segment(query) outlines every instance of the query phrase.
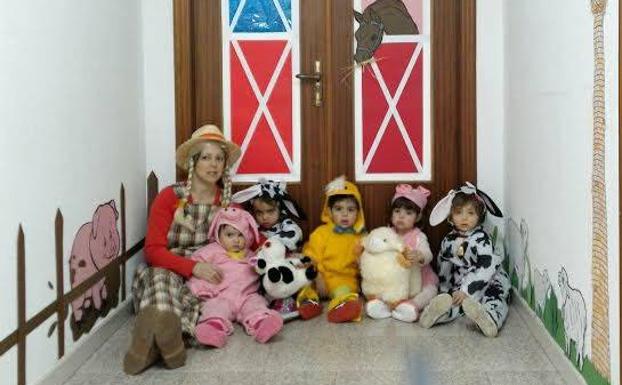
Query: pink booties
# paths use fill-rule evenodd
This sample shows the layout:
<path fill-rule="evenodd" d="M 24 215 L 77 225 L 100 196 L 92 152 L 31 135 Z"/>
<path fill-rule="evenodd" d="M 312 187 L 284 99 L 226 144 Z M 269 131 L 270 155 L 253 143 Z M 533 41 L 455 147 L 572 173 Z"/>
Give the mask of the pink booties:
<path fill-rule="evenodd" d="M 195 334 L 196 338 L 201 344 L 215 347 L 222 348 L 226 344 L 227 338 L 227 332 L 223 324 L 217 320 L 210 320 L 199 323 L 195 328 Z"/>
<path fill-rule="evenodd" d="M 283 325 L 283 320 L 281 316 L 273 312 L 269 313 L 266 317 L 258 321 L 254 332 L 254 336 L 256 341 L 261 343 L 265 343 L 278 333 L 282 329 Z"/>

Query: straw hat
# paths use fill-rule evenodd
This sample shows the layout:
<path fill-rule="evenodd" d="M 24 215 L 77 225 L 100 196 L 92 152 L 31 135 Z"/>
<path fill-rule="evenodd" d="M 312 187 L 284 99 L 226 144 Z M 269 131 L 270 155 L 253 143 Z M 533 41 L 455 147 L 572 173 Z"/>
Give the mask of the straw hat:
<path fill-rule="evenodd" d="M 207 124 L 194 131 L 190 139 L 181 144 L 176 151 L 176 162 L 179 167 L 184 170 L 188 170 L 188 161 L 189 157 L 193 156 L 199 152 L 203 143 L 208 142 L 219 142 L 223 144 L 227 153 L 227 165 L 230 165 L 236 162 L 239 158 L 241 154 L 240 147 L 225 138 L 220 129 L 215 125 L 211 124 Z"/>

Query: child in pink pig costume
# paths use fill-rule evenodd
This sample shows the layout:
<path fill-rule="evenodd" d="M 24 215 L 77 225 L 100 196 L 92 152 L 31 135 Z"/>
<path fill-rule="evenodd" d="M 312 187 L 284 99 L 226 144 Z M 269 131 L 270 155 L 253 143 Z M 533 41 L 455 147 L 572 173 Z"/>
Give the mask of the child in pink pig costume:
<path fill-rule="evenodd" d="M 381 301 L 371 301 L 367 303 L 367 313 L 373 318 L 384 318 L 391 317 L 406 322 L 413 322 L 417 321 L 422 311 L 437 293 L 439 280 L 430 265 L 433 256 L 426 236 L 417 226 L 422 217 L 422 212 L 426 206 L 430 191 L 420 186 L 415 188 L 407 184 L 396 185 L 396 190 L 391 202 L 391 216 L 390 220 L 392 228 L 399 234 L 407 247 L 405 255 L 409 263 L 418 267 L 421 275 L 411 273 L 409 299 L 400 303 L 392 311 Z"/>
<path fill-rule="evenodd" d="M 227 337 L 233 333 L 232 321 L 237 321 L 243 325 L 247 333 L 261 343 L 265 343 L 280 331 L 283 325 L 283 321 L 279 313 L 268 308 L 265 298 L 258 294 L 259 284 L 259 277 L 254 269 L 254 255 L 251 248 L 259 236 L 256 223 L 252 215 L 242 209 L 230 207 L 217 211 L 208 232 L 208 237 L 213 242 L 198 250 L 190 257 L 194 260 L 213 263 L 221 272 L 222 280 L 217 285 L 194 277 L 189 279 L 187 284 L 190 289 L 201 301 L 201 315 L 195 329 L 195 335 L 198 341 L 205 345 L 222 348 L 226 343 Z"/>

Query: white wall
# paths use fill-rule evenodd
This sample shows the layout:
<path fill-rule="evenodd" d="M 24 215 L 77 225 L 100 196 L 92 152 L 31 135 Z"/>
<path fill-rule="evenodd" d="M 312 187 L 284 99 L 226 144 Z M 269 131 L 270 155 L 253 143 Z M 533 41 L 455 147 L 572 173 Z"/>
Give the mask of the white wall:
<path fill-rule="evenodd" d="M 557 273 L 563 265 L 568 272 L 570 284 L 581 291 L 586 301 L 588 313 L 588 333 L 586 339 L 589 350 L 592 298 L 591 259 L 591 215 L 592 103 L 593 68 L 592 17 L 588 2 L 523 0 L 506 2 L 506 54 L 502 65 L 507 71 L 506 93 L 505 158 L 505 202 L 507 214 L 518 221 L 523 217 L 529 225 L 529 257 L 533 268 L 548 270 L 554 290 L 558 293 Z M 608 103 L 607 160 L 609 230 L 611 321 L 610 340 L 612 351 L 612 383 L 619 383 L 618 353 L 619 349 L 618 268 L 618 207 L 617 84 L 618 1 L 609 1 L 607 18 L 607 75 L 609 99 Z"/>
<path fill-rule="evenodd" d="M 504 156 L 505 150 L 505 102 L 505 57 L 504 50 L 507 0 L 478 0 L 476 6 L 476 69 L 477 77 L 476 82 L 477 104 L 477 169 L 478 187 L 490 195 L 495 201 L 503 213 L 505 208 L 506 192 L 504 188 L 505 160 Z"/>
<path fill-rule="evenodd" d="M 4 256 L 0 259 L 0 300 L 4 311 L 0 313 L 0 340 L 16 329 L 16 236 L 19 223 L 23 225 L 26 237 L 27 317 L 31 317 L 54 299 L 55 291 L 49 289 L 47 281 L 55 282 L 53 223 L 56 209 L 61 207 L 65 220 L 64 253 L 67 261 L 75 233 L 80 225 L 89 221 L 97 205 L 114 198 L 118 205 L 120 184 L 125 183 L 128 221 L 128 248 L 144 236 L 145 163 L 142 81 L 141 9 L 138 1 L 116 0 L 83 1 L 77 0 L 45 1 L 41 0 L 19 1 L 0 0 L 0 160 L 0 172 L 5 190 L 0 201 L 0 248 Z M 49 338 L 45 335 L 52 320 L 49 320 L 27 338 L 27 381 L 32 384 L 56 364 L 56 333 Z M 0 384 L 16 384 L 16 356 L 15 349 L 0 358 Z M 72 350 L 71 331 L 66 326 L 66 353 Z M 65 291 L 71 289 L 66 278 Z M 66 263 L 65 277 L 70 277 Z"/>
<path fill-rule="evenodd" d="M 164 187 L 175 181 L 175 114 L 174 91 L 174 56 L 173 33 L 173 6 L 172 0 L 142 0 L 144 67 L 144 89 L 146 164 L 146 169 L 148 173 L 153 170 L 159 178 L 160 187 Z"/>

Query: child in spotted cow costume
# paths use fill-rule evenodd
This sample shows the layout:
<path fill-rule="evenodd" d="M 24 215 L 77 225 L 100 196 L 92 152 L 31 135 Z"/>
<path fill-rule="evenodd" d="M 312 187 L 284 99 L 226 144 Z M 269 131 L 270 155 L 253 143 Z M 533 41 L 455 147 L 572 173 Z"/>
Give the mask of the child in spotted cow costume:
<path fill-rule="evenodd" d="M 289 256 L 298 251 L 302 245 L 303 233 L 300 226 L 292 219 L 305 220 L 306 216 L 303 210 L 287 192 L 285 182 L 272 181 L 261 178 L 258 183 L 234 194 L 232 198 L 233 203 L 243 204 L 246 209 L 253 214 L 258 224 L 261 237 L 259 244 L 270 238 L 277 238 L 286 248 Z M 321 314 L 317 311 L 299 313 L 295 297 L 273 299 L 270 304 L 270 308 L 278 311 L 285 320 L 300 317 L 306 319 Z"/>
<path fill-rule="evenodd" d="M 285 182 L 278 182 L 261 178 L 259 183 L 236 193 L 232 197 L 232 202 L 240 204 L 244 204 L 246 209 L 253 214 L 259 226 L 259 230 L 262 236 L 266 239 L 276 237 L 285 245 L 289 252 L 296 252 L 302 245 L 303 234 L 301 229 L 291 217 L 301 220 L 305 220 L 306 216 L 303 211 L 287 192 Z"/>
<path fill-rule="evenodd" d="M 439 288 L 440 295 L 433 298 L 422 314 L 420 321 L 421 326 L 428 328 L 436 324 L 449 322 L 465 314 L 470 319 L 476 323 L 485 336 L 495 337 L 506 319 L 508 312 L 508 301 L 510 290 L 510 280 L 502 265 L 503 257 L 494 254 L 490 236 L 483 230 L 482 225 L 487 212 L 500 218 L 502 214 L 490 197 L 467 181 L 458 188 L 450 191 L 447 196 L 437 203 L 430 216 L 430 224 L 435 226 L 447 218 L 453 229 L 443 240 L 437 258 L 437 263 L 440 283 Z"/>

